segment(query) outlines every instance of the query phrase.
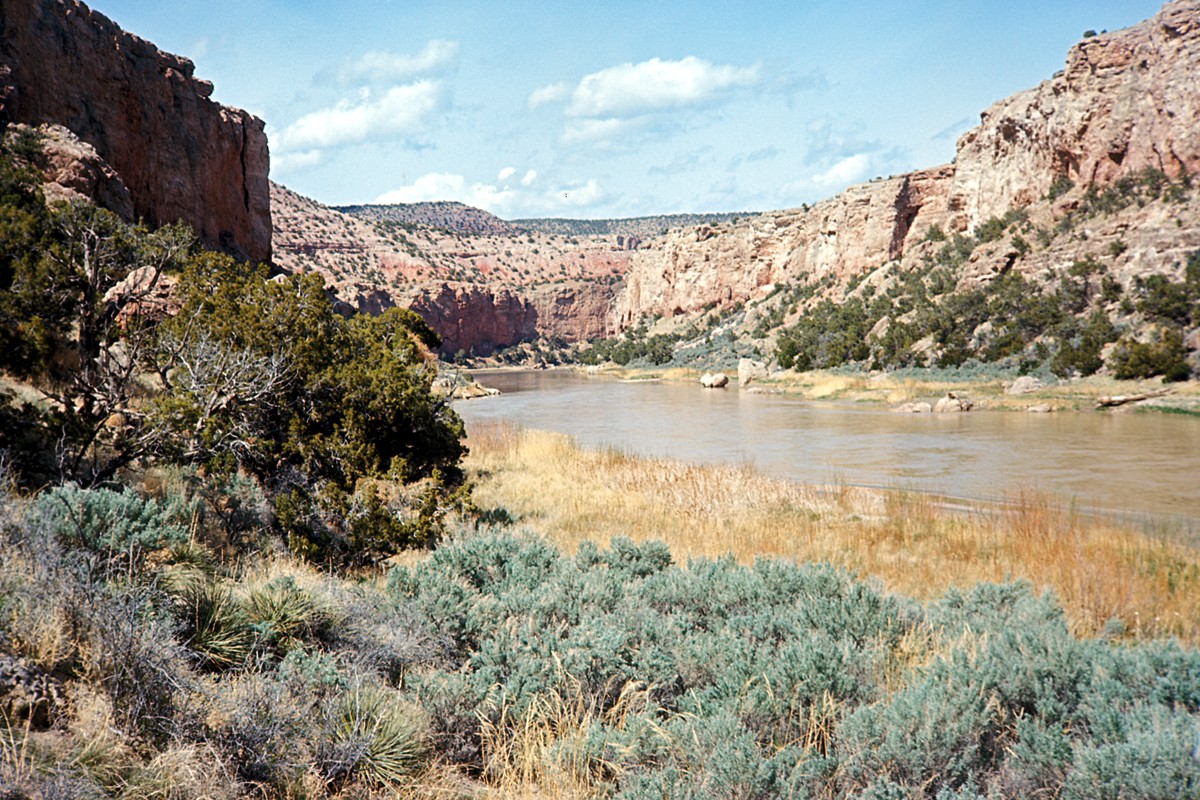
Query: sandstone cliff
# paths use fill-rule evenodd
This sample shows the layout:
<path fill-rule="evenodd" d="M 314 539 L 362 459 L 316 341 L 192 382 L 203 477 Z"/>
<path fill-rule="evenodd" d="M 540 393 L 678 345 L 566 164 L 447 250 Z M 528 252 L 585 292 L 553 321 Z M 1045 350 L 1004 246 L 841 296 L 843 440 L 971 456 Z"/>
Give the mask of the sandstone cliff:
<path fill-rule="evenodd" d="M 1171 177 L 1200 171 L 1200 50 L 1200 1 L 1179 0 L 1167 4 L 1157 16 L 1127 29 L 1084 39 L 1069 51 L 1065 69 L 1050 80 L 994 104 L 982 114 L 982 123 L 959 139 L 952 196 L 961 216 L 958 227 L 969 227 L 1014 205 L 1025 205 L 1044 195 L 1055 178 L 1063 175 L 1078 183 L 1104 185 L 1150 166 Z"/>
<path fill-rule="evenodd" d="M 703 226 L 673 231 L 637 250 L 615 303 L 614 318 L 624 328 L 644 316 L 688 313 L 707 306 L 752 300 L 761 289 L 780 282 L 814 282 L 832 275 L 831 284 L 844 284 L 852 277 L 901 259 L 933 224 L 949 231 L 969 232 L 988 219 L 1043 198 L 1056 178 L 1102 187 L 1151 166 L 1171 177 L 1200 172 L 1200 41 L 1200 0 L 1175 0 L 1153 18 L 1128 29 L 1085 39 L 1070 50 L 1065 70 L 1037 87 L 998 102 L 983 112 L 981 124 L 960 137 L 954 164 L 855 186 L 810 208 L 770 213 L 722 226 Z M 1156 269 L 1151 258 L 1145 268 Z"/>
<path fill-rule="evenodd" d="M 615 334 L 611 316 L 614 283 L 627 269 L 632 254 L 624 234 L 578 236 L 525 230 L 478 210 L 452 203 L 347 207 L 350 213 L 327 207 L 275 184 L 271 184 L 276 263 L 287 270 L 321 272 L 334 295 L 353 309 L 373 314 L 392 305 L 403 305 L 420 313 L 443 338 L 442 354 L 451 356 L 460 350 L 486 356 L 511 345 L 543 338 L 574 342 Z"/>
<path fill-rule="evenodd" d="M 264 262 L 271 257 L 271 225 L 268 183 L 269 159 L 263 121 L 243 111 L 222 106 L 211 100 L 212 84 L 194 77 L 191 60 L 165 53 L 76 0 L 5 0 L 0 6 L 0 122 L 63 126 L 85 143 L 118 175 L 128 197 L 128 207 L 110 193 L 97 196 L 98 201 L 155 226 L 182 220 L 192 226 L 204 244 Z"/>

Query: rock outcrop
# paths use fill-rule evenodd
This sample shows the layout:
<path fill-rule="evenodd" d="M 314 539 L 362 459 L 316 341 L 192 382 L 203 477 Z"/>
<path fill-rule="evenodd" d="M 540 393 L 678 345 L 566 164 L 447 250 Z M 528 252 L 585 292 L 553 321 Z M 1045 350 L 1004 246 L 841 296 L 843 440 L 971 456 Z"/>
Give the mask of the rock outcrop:
<path fill-rule="evenodd" d="M 983 112 L 981 124 L 959 138 L 952 196 L 966 226 L 1005 212 L 1010 206 L 1026 204 L 1044 195 L 1056 177 L 1063 176 L 1082 184 L 1105 184 L 1151 166 L 1171 177 L 1200 170 L 1200 88 L 1196 73 L 1200 62 L 1200 1 L 1179 0 L 1167 4 L 1155 17 L 1129 28 L 1084 39 L 1069 51 L 1065 70 L 1038 86 L 996 103 Z"/>
<path fill-rule="evenodd" d="M 507 289 L 493 291 L 477 286 L 453 286 L 444 284 L 438 287 L 423 288 L 401 298 L 399 304 L 419 313 L 442 338 L 441 353 L 454 354 L 460 350 L 479 356 L 489 356 L 497 349 L 537 338 L 537 311 L 526 299 Z"/>
<path fill-rule="evenodd" d="M 1200 0 L 1174 0 L 1153 18 L 1128 29 L 1087 38 L 1070 50 L 1065 70 L 1034 88 L 1000 101 L 982 113 L 981 124 L 958 139 L 956 163 L 855 186 L 810 208 L 771 212 L 720 226 L 702 226 L 672 231 L 636 251 L 613 313 L 622 328 L 647 315 L 683 315 L 705 307 L 753 300 L 762 289 L 783 282 L 813 282 L 832 275 L 831 285 L 845 285 L 849 278 L 902 259 L 934 224 L 949 232 L 970 232 L 986 220 L 1045 197 L 1056 178 L 1064 177 L 1079 185 L 1105 185 L 1150 167 L 1172 177 L 1200 170 L 1200 79 Z M 980 265 L 989 274 L 1005 266 Z"/>
<path fill-rule="evenodd" d="M 191 60 L 161 51 L 76 0 L 5 0 L 0 8 L 0 122 L 63 126 L 85 143 L 117 174 L 126 191 L 100 192 L 95 199 L 118 213 L 156 226 L 181 220 L 190 225 L 205 244 L 254 260 L 267 261 L 271 255 L 271 221 L 268 184 L 269 157 L 263 122 L 249 113 L 211 101 L 212 83 L 195 78 Z"/>

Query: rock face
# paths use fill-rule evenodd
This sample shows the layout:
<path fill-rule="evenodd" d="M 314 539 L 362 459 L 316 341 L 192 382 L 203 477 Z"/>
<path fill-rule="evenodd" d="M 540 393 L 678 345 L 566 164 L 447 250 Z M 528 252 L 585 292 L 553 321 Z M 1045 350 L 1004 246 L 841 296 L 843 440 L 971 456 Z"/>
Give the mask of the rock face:
<path fill-rule="evenodd" d="M 103 191 L 96 199 L 121 214 L 142 219 L 152 226 L 181 221 L 191 225 L 204 244 L 255 260 L 268 261 L 271 255 L 271 225 L 268 182 L 269 157 L 263 121 L 243 111 L 222 106 L 210 99 L 212 84 L 194 77 L 191 60 L 163 52 L 75 0 L 5 0 L 0 8 L 0 122 L 62 125 L 90 147 L 118 175 L 127 192 L 129 204 Z"/>
<path fill-rule="evenodd" d="M 501 348 L 543 337 L 570 340 L 601 337 L 609 334 L 608 310 L 611 302 L 611 290 L 605 286 L 583 282 L 573 285 L 553 284 L 526 290 L 501 289 L 493 290 L 476 285 L 455 285 L 445 284 L 415 288 L 397 298 L 399 304 L 419 313 L 442 338 L 441 354 L 452 355 L 460 350 L 479 356 L 488 356 Z M 373 311 L 360 305 L 358 310 Z"/>
<path fill-rule="evenodd" d="M 1194 123 L 1200 113 L 1200 82 L 1196 79 L 1200 58 L 1200 1 L 1179 0 L 1167 4 L 1156 16 L 1130 28 L 1085 39 L 1070 49 L 1065 69 L 1051 80 L 994 104 L 982 114 L 981 125 L 961 136 L 957 148 L 954 202 L 968 226 L 1044 195 L 1057 175 L 1065 176 L 1078 183 L 1103 185 L 1147 167 L 1159 169 L 1171 177 L 1200 170 L 1200 129 Z"/>
<path fill-rule="evenodd" d="M 461 350 L 481 356 L 491 355 L 497 348 L 535 339 L 537 335 L 537 311 L 529 301 L 506 289 L 494 292 L 478 286 L 452 286 L 444 284 L 430 289 L 420 289 L 400 300 L 400 304 L 420 314 L 443 339 L 441 351 L 447 355 Z"/>
<path fill-rule="evenodd" d="M 707 226 L 676 230 L 635 253 L 622 292 L 617 297 L 614 316 L 623 327 L 648 314 L 677 314 L 694 312 L 710 304 L 743 301 L 779 283 L 804 275 L 816 280 L 829 275 L 839 282 L 901 256 L 911 236 L 919 238 L 933 224 L 944 224 L 948 215 L 948 196 L 954 168 L 946 166 L 852 187 L 810 209 L 771 212 L 718 228 Z"/>
<path fill-rule="evenodd" d="M 1200 79 L 1200 0 L 1174 0 L 1152 19 L 1124 30 L 1088 38 L 1070 49 L 1065 70 L 1047 82 L 994 104 L 982 114 L 981 124 L 958 139 L 956 163 L 855 186 L 811 208 L 772 212 L 723 225 L 678 229 L 636 251 L 613 311 L 622 328 L 644 316 L 691 313 L 708 305 L 749 301 L 766 287 L 782 282 L 811 282 L 831 275 L 840 286 L 851 277 L 901 260 L 934 224 L 949 232 L 970 232 L 983 221 L 1044 197 L 1059 175 L 1079 185 L 1105 185 L 1151 166 L 1171 177 L 1200 170 Z"/>

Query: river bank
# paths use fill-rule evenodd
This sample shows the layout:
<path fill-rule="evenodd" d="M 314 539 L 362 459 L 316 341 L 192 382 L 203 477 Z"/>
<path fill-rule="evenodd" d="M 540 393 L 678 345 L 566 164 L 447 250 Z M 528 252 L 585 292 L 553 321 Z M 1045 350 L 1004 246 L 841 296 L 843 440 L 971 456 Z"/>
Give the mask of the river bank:
<path fill-rule="evenodd" d="M 604 545 L 615 536 L 664 541 L 681 562 L 689 558 L 730 555 L 744 563 L 771 556 L 833 564 L 881 580 L 889 590 L 924 598 L 987 581 L 1023 579 L 1058 596 L 1077 635 L 1093 635 L 1107 629 L 1152 636 L 1176 636 L 1193 643 L 1200 641 L 1200 551 L 1165 537 L 1152 536 L 1134 526 L 1079 514 L 1049 496 L 1027 493 L 1015 496 L 1005 505 L 944 509 L 929 495 L 901 491 L 809 486 L 770 479 L 745 466 L 691 465 L 665 459 L 637 458 L 612 450 L 582 450 L 567 436 L 492 424 L 471 427 L 467 463 L 481 508 L 498 508 L 570 551 L 587 539 Z"/>
<path fill-rule="evenodd" d="M 782 394 L 808 400 L 837 400 L 891 407 L 914 402 L 934 403 L 949 392 L 970 397 L 975 403 L 973 410 L 1036 411 L 1096 411 L 1101 398 L 1155 394 L 1167 390 L 1166 394 L 1108 410 L 1123 413 L 1131 410 L 1200 415 L 1200 380 L 1165 384 L 1159 379 L 1121 381 L 1102 375 L 1073 380 L 1039 380 L 1037 388 L 1017 393 L 1009 393 L 1018 376 L 945 370 L 919 370 L 870 374 L 823 370 L 798 372 L 775 371 L 756 379 L 740 390 Z M 601 368 L 574 368 L 582 374 L 626 380 L 656 380 L 699 385 L 703 371 L 682 368 L 654 369 L 609 365 Z M 737 372 L 731 370 L 729 390 L 737 389 Z"/>

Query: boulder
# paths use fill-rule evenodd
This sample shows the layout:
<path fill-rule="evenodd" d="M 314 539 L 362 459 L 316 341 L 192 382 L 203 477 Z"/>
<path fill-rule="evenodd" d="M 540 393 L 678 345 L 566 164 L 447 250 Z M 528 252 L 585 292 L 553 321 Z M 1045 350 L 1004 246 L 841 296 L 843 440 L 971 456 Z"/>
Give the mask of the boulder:
<path fill-rule="evenodd" d="M 744 387 L 756 380 L 760 380 L 768 376 L 768 371 L 765 363 L 747 358 L 743 358 L 739 360 L 738 371 L 738 382 L 739 386 Z"/>
<path fill-rule="evenodd" d="M 960 396 L 953 392 L 948 392 L 946 396 L 938 400 L 934 407 L 934 413 L 954 413 L 970 411 L 973 407 L 974 403 L 968 398 Z"/>
<path fill-rule="evenodd" d="M 930 413 L 932 409 L 931 403 L 923 402 L 906 402 L 892 409 L 894 413 Z"/>
<path fill-rule="evenodd" d="M 722 388 L 726 387 L 729 381 L 728 376 L 723 373 L 704 373 L 700 380 L 702 387 L 707 388 Z"/>
<path fill-rule="evenodd" d="M 1009 395 L 1018 395 L 1030 393 L 1042 389 L 1044 385 L 1041 380 L 1035 377 L 1026 375 L 1019 377 L 1006 387 L 1005 393 Z"/>

